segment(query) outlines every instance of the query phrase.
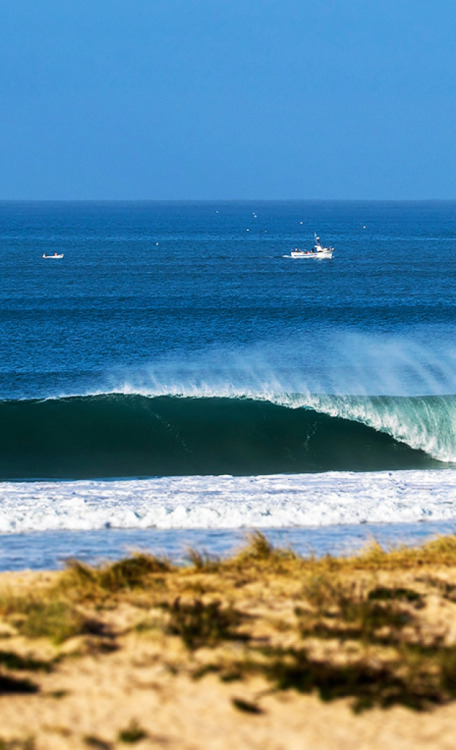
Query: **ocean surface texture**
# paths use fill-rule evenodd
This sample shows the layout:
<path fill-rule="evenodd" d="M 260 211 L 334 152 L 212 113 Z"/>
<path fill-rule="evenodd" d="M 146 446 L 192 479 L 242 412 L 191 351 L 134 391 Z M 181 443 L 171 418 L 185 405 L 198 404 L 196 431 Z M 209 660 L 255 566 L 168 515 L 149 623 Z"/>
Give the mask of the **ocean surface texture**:
<path fill-rule="evenodd" d="M 107 531 L 96 554 L 120 554 L 114 543 L 115 530 L 128 530 L 128 544 L 148 545 L 147 530 L 174 531 L 161 539 L 165 547 L 187 539 L 186 532 L 204 530 L 213 552 L 230 547 L 223 530 L 231 530 L 233 542 L 245 528 L 294 529 L 293 542 L 309 544 L 308 528 L 339 527 L 338 540 L 359 524 L 407 524 L 407 538 L 423 536 L 416 525 L 422 521 L 452 524 L 456 517 L 456 288 L 456 202 L 442 202 L 22 203 L 0 202 L 0 544 L 0 567 L 59 565 L 65 553 L 57 542 L 55 556 L 39 557 L 51 534 L 73 534 L 65 555 L 83 553 L 90 533 Z M 289 257 L 293 247 L 312 247 L 315 232 L 336 250 L 332 260 Z M 42 258 L 57 252 L 63 259 Z"/>

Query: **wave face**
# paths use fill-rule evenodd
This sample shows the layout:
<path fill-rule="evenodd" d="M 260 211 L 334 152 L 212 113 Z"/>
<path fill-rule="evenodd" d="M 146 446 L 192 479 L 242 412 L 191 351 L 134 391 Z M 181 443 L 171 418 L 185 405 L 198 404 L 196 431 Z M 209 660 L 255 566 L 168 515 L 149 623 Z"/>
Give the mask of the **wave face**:
<path fill-rule="evenodd" d="M 185 397 L 173 395 L 102 394 L 41 400 L 0 401 L 0 479 L 81 479 L 86 478 L 224 474 L 241 475 L 338 471 L 366 471 L 392 469 L 432 468 L 456 459 L 454 428 L 456 397 L 374 397 L 284 396 L 271 399 L 240 397 Z"/>

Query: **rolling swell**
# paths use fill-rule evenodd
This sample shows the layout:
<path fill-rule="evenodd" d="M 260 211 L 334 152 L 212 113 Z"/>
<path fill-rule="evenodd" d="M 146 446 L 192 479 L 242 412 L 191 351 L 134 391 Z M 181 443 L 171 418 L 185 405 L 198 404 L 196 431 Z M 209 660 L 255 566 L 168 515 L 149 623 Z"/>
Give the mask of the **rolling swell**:
<path fill-rule="evenodd" d="M 441 465 L 422 450 L 417 450 L 372 426 L 362 423 L 358 415 L 350 416 L 346 404 L 344 416 L 325 412 L 321 404 L 316 408 L 306 405 L 296 408 L 267 401 L 245 398 L 154 396 L 106 394 L 97 396 L 79 396 L 45 400 L 0 401 L 0 479 L 73 478 L 186 475 L 197 474 L 232 474 L 237 475 L 308 472 L 335 470 L 371 470 L 425 468 Z"/>

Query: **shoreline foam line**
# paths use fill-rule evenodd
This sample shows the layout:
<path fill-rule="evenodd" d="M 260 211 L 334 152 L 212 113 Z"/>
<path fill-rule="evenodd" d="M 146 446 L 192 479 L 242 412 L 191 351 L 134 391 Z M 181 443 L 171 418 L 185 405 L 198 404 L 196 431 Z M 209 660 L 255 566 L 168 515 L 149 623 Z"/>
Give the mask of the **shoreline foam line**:
<path fill-rule="evenodd" d="M 456 469 L 382 472 L 331 472 L 316 474 L 289 474 L 234 477 L 230 476 L 198 476 L 162 477 L 146 479 L 15 482 L 0 482 L 0 533 L 7 534 L 57 530 L 138 529 L 199 529 L 292 528 L 371 523 L 414 523 L 424 521 L 450 521 L 456 519 Z"/>

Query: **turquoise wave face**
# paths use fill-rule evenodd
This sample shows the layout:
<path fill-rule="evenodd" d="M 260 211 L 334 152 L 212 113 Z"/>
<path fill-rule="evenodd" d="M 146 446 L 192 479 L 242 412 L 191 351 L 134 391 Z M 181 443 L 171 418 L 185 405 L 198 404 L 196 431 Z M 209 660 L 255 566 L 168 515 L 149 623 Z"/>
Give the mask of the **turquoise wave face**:
<path fill-rule="evenodd" d="M 287 404 L 249 398 L 188 397 L 107 394 L 44 400 L 0 401 L 0 479 L 72 478 L 226 474 L 241 475 L 355 470 L 364 471 L 392 469 L 430 468 L 444 465 L 424 450 L 427 440 L 416 440 L 420 430 L 429 432 L 438 428 L 439 414 L 454 410 L 455 398 L 385 398 L 295 397 Z M 407 428 L 413 438 L 407 443 Z"/>

